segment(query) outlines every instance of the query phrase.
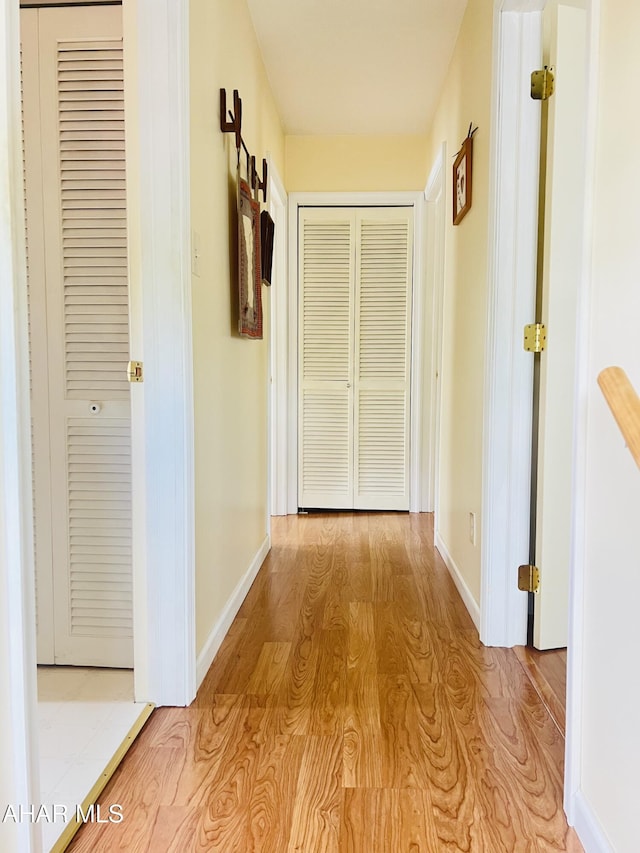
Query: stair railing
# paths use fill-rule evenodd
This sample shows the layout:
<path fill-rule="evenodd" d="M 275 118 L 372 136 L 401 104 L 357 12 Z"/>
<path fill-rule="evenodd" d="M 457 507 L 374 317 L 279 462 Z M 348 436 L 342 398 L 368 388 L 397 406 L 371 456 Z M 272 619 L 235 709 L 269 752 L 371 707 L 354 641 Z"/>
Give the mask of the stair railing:
<path fill-rule="evenodd" d="M 598 376 L 598 383 L 636 463 L 640 468 L 640 399 L 623 369 L 616 366 L 605 368 Z"/>

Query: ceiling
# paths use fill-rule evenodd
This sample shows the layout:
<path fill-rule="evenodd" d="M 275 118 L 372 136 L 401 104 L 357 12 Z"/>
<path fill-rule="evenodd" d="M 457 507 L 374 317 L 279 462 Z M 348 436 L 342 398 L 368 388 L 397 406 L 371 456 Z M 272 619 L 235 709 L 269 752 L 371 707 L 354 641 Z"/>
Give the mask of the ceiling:
<path fill-rule="evenodd" d="M 285 132 L 289 134 L 420 134 L 428 131 L 457 36 L 467 0 L 247 0 Z"/>

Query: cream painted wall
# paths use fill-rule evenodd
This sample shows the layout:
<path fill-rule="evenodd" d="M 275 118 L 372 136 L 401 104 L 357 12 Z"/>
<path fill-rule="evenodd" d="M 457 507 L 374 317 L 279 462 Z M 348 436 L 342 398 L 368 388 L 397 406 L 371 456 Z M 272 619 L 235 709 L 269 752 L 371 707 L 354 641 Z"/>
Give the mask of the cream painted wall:
<path fill-rule="evenodd" d="M 419 135 L 345 136 L 286 136 L 286 151 L 285 182 L 288 192 L 317 192 L 418 191 L 423 190 L 428 172 L 427 137 Z"/>
<path fill-rule="evenodd" d="M 428 164 L 434 163 L 442 142 L 446 142 L 448 161 L 445 177 L 446 222 L 440 468 L 439 534 L 477 603 L 480 599 L 480 584 L 483 396 L 486 325 L 489 162 L 493 17 L 493 0 L 469 0 L 430 136 Z M 480 129 L 474 136 L 472 208 L 458 226 L 452 226 L 452 170 L 448 167 L 466 135 L 471 122 Z M 476 513 L 476 544 L 472 544 L 469 537 L 469 512 Z"/>
<path fill-rule="evenodd" d="M 632 853 L 638 850 L 638 804 L 640 800 L 640 733 L 638 726 L 640 683 L 638 676 L 638 603 L 640 599 L 640 577 L 638 554 L 638 520 L 640 512 L 640 474 L 596 386 L 596 376 L 605 366 L 620 365 L 626 370 L 636 389 L 640 391 L 640 356 L 638 330 L 640 311 L 640 209 L 632 200 L 640 195 L 640 163 L 637 157 L 619 154 L 640 134 L 640 113 L 629 106 L 629 81 L 640 77 L 640 5 L 626 0 L 601 0 L 601 31 L 600 36 L 593 237 L 592 246 L 591 322 L 588 349 L 587 385 L 580 402 L 587 419 L 587 444 L 586 461 L 586 510 L 584 540 L 584 596 L 582 604 L 584 649 L 584 681 L 577 699 L 582 705 L 582 793 L 616 853 Z"/>
<path fill-rule="evenodd" d="M 236 156 L 232 136 L 219 130 L 219 88 L 226 87 L 229 100 L 235 87 L 239 90 L 243 108 L 243 138 L 259 164 L 269 151 L 280 174 L 284 173 L 284 139 L 245 0 L 192 0 L 190 7 L 192 226 L 201 239 L 200 275 L 192 278 L 195 415 L 196 527 L 196 641 L 199 654 L 233 592 L 266 537 L 267 459 L 267 410 L 268 324 L 263 342 L 238 338 L 234 289 L 235 242 L 230 230 L 234 222 Z M 269 290 L 263 287 L 263 299 L 269 300 Z"/>

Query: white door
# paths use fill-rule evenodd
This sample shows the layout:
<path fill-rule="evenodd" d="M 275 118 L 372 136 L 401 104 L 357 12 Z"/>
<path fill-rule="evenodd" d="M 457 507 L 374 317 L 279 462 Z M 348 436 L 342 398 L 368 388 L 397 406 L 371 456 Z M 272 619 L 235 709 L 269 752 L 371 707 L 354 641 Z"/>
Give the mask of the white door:
<path fill-rule="evenodd" d="M 410 343 L 413 248 L 412 210 L 407 208 L 304 208 L 300 210 L 299 235 L 299 506 L 314 508 L 400 510 L 409 509 Z"/>
<path fill-rule="evenodd" d="M 576 355 L 576 315 L 578 291 L 581 283 L 582 251 L 586 69 L 586 11 L 575 4 L 550 3 L 544 13 L 551 54 L 544 60 L 555 69 L 555 93 L 548 102 L 548 116 L 542 296 L 542 321 L 547 327 L 548 341 L 540 361 L 540 402 L 536 536 L 536 562 L 541 572 L 540 591 L 534 602 L 534 645 L 541 650 L 567 646 L 568 630 L 568 608 L 572 494 L 572 460 Z"/>
<path fill-rule="evenodd" d="M 105 666 L 132 666 L 132 640 L 130 408 L 126 366 L 129 354 L 122 43 L 120 6 L 22 10 L 23 99 L 32 376 L 36 548 L 37 602 L 40 662 Z"/>

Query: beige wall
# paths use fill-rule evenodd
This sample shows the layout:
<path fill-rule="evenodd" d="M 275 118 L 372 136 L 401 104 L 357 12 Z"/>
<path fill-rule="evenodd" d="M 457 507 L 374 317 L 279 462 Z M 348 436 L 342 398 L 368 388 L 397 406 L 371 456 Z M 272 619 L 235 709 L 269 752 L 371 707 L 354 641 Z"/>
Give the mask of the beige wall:
<path fill-rule="evenodd" d="M 493 0 L 469 0 L 430 136 L 428 164 L 434 163 L 442 143 L 446 142 L 445 198 L 446 202 L 445 265 L 440 468 L 440 500 L 439 533 L 476 601 L 480 600 L 480 567 L 483 401 L 486 326 L 489 150 L 491 110 Z M 472 120 L 479 129 L 474 138 L 472 207 L 458 226 L 452 226 L 452 171 L 450 167 Z M 476 545 L 472 545 L 469 536 L 469 512 L 476 512 Z"/>
<path fill-rule="evenodd" d="M 234 220 L 236 154 L 231 134 L 222 134 L 219 128 L 219 88 L 226 87 L 229 99 L 235 87 L 239 90 L 243 108 L 243 137 L 258 163 L 270 151 L 280 175 L 284 173 L 284 139 L 245 0 L 193 0 L 190 4 L 192 227 L 199 234 L 201 247 L 200 276 L 193 276 L 193 331 L 195 396 L 196 560 L 197 651 L 201 650 L 232 593 L 265 539 L 267 478 L 267 327 L 264 342 L 240 339 L 237 334 L 233 273 L 235 246 L 231 231 Z M 263 298 L 269 300 L 269 290 L 263 287 Z"/>
<path fill-rule="evenodd" d="M 288 192 L 317 192 L 418 191 L 423 190 L 428 172 L 427 147 L 427 137 L 419 135 L 345 136 L 286 136 L 286 155 L 285 182 Z"/>
<path fill-rule="evenodd" d="M 583 635 L 584 639 L 584 681 L 575 698 L 581 703 L 584 726 L 582 734 L 582 793 L 617 853 L 632 853 L 638 849 L 638 804 L 640 800 L 640 732 L 637 725 L 640 696 L 637 655 L 640 576 L 638 569 L 638 520 L 640 512 L 640 474 L 596 386 L 596 374 L 607 365 L 622 365 L 636 389 L 640 391 L 640 369 L 638 325 L 640 314 L 640 212 L 632 200 L 640 195 L 640 163 L 637 157 L 620 154 L 640 132 L 640 113 L 628 105 L 629 81 L 640 77 L 640 5 L 623 0 L 602 0 L 602 27 L 598 53 L 600 62 L 593 235 L 591 315 L 587 383 L 581 403 L 587 417 L 585 553 L 577 569 L 584 567 Z"/>

